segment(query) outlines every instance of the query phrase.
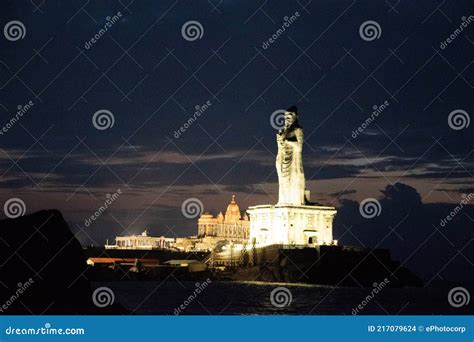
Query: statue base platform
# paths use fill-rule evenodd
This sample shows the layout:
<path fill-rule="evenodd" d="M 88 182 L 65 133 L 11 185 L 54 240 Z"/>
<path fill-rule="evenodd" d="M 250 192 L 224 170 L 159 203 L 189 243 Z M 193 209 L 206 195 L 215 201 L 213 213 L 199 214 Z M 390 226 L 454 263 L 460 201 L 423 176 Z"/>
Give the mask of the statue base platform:
<path fill-rule="evenodd" d="M 337 241 L 333 240 L 332 231 L 333 220 L 337 211 L 334 207 L 313 205 L 294 205 L 279 204 L 275 205 L 261 205 L 250 207 L 247 211 L 250 218 L 250 242 L 259 246 L 263 246 L 276 244 L 309 246 L 326 245 L 336 245 Z"/>

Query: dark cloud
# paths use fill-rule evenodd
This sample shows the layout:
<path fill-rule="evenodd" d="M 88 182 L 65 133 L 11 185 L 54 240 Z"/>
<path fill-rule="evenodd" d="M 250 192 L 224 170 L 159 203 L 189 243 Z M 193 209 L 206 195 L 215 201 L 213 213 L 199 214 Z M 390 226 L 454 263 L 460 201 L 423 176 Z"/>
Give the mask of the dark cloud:
<path fill-rule="evenodd" d="M 373 248 L 387 248 L 403 264 L 409 266 L 428 281 L 441 279 L 474 281 L 472 272 L 463 272 L 471 267 L 474 256 L 472 245 L 474 237 L 471 218 L 474 214 L 474 205 L 464 205 L 461 211 L 452 220 L 442 223 L 445 218 L 453 212 L 458 204 L 423 204 L 417 190 L 403 183 L 398 183 L 392 186 L 387 186 L 382 192 L 383 196 L 379 199 L 380 207 L 379 215 L 371 219 L 364 218 L 360 213 L 360 203 L 350 200 L 341 200 L 342 204 L 335 219 L 335 235 L 343 245 L 360 245 Z"/>
<path fill-rule="evenodd" d="M 343 196 L 345 195 L 354 194 L 358 191 L 354 190 L 342 190 L 344 191 L 340 191 L 333 193 L 330 194 L 330 195 L 338 198 Z"/>
<path fill-rule="evenodd" d="M 251 195 L 261 194 L 259 195 L 267 193 L 261 188 L 257 185 L 252 186 L 250 185 L 229 185 L 224 187 L 224 191 L 238 193 L 253 194 Z"/>

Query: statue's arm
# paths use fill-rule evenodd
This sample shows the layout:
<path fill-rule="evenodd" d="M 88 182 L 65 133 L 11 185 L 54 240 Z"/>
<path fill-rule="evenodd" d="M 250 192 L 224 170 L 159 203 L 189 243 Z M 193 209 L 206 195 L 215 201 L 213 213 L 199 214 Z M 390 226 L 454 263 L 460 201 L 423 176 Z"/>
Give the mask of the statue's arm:
<path fill-rule="evenodd" d="M 276 166 L 278 175 L 280 175 L 281 171 L 282 154 L 285 152 L 283 152 L 284 148 L 284 138 L 282 134 L 277 134 L 276 137 L 278 149 L 276 159 Z"/>
<path fill-rule="evenodd" d="M 284 144 L 284 138 L 283 134 L 277 133 L 276 136 L 277 143 L 278 147 L 278 151 L 280 151 L 280 146 L 281 148 Z"/>
<path fill-rule="evenodd" d="M 299 129 L 295 130 L 295 135 L 297 142 L 298 147 L 302 148 L 303 146 L 304 138 L 304 134 L 302 129 L 301 128 L 297 128 Z"/>

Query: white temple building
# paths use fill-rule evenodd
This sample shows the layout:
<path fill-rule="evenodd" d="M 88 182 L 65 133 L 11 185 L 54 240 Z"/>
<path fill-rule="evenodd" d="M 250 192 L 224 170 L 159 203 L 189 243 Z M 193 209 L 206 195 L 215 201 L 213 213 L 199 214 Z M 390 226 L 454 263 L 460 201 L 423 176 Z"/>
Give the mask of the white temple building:
<path fill-rule="evenodd" d="M 243 242 L 248 240 L 249 236 L 249 220 L 247 214 L 241 215 L 240 209 L 237 203 L 234 194 L 231 201 L 227 207 L 225 214 L 221 212 L 216 216 L 206 212 L 201 215 L 198 221 L 198 238 L 212 237 L 218 240 L 227 240 L 235 242 Z"/>
<path fill-rule="evenodd" d="M 247 210 L 250 221 L 250 243 L 260 246 L 275 245 L 273 244 L 308 246 L 337 244 L 337 241 L 333 240 L 333 219 L 337 212 L 334 207 L 316 205 L 310 202 L 310 193 L 305 188 L 305 181 L 302 157 L 303 139 L 303 130 L 299 124 L 297 110 L 294 106 L 285 113 L 285 127 L 277 133 L 278 154 L 276 160 L 276 164 L 279 181 L 279 200 L 277 204 L 260 205 L 251 207 Z"/>
<path fill-rule="evenodd" d="M 117 236 L 115 240 L 117 242 L 113 245 L 109 245 L 107 240 L 107 244 L 105 245 L 105 249 L 131 249 L 135 250 L 140 249 L 146 250 L 159 249 L 168 249 L 173 247 L 175 243 L 175 238 L 168 238 L 163 236 L 159 237 L 150 236 L 146 230 L 139 235 L 123 236 Z"/>

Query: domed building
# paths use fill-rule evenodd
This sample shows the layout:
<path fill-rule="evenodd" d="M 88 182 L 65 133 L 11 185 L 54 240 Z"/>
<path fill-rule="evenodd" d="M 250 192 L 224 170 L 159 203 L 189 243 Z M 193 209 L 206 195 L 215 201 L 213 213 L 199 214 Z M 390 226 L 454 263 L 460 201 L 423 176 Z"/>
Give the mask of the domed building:
<path fill-rule="evenodd" d="M 248 241 L 250 226 L 248 216 L 244 213 L 243 217 L 239 207 L 235 200 L 235 195 L 233 195 L 225 213 L 220 212 L 216 217 L 209 213 L 202 214 L 198 221 L 198 238 L 213 237 L 239 242 Z"/>

